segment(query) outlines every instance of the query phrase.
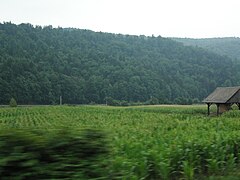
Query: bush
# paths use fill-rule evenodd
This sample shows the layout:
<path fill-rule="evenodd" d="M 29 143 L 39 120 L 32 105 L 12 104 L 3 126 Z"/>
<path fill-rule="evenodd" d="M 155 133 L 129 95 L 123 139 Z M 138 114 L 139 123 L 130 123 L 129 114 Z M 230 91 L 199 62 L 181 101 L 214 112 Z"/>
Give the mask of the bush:
<path fill-rule="evenodd" d="M 193 103 L 192 99 L 188 98 L 178 97 L 179 98 L 175 98 L 174 102 L 175 104 L 184 105 L 191 105 Z"/>
<path fill-rule="evenodd" d="M 157 98 L 153 97 L 151 97 L 149 101 L 150 106 L 151 105 L 155 105 L 159 104 L 159 100 Z"/>
<path fill-rule="evenodd" d="M 11 98 L 9 104 L 10 107 L 17 107 L 17 103 L 15 99 L 13 98 Z"/>
<path fill-rule="evenodd" d="M 194 98 L 192 101 L 193 104 L 199 104 L 200 102 L 201 101 L 197 98 Z"/>
<path fill-rule="evenodd" d="M 104 136 L 101 132 L 94 130 L 86 130 L 79 134 L 64 130 L 53 133 L 52 134 L 44 135 L 40 132 L 32 131 L 33 132 L 17 130 L 9 130 L 0 133 L 0 175 L 1 179 L 88 179 L 101 177 L 105 176 L 104 172 L 106 172 L 106 166 L 103 162 L 103 155 L 105 159 L 108 152 Z"/>
<path fill-rule="evenodd" d="M 106 100 L 106 104 L 112 106 L 127 106 L 130 104 L 126 101 L 124 100 L 120 101 L 122 100 L 116 100 L 110 97 L 106 97 L 105 100 Z"/>

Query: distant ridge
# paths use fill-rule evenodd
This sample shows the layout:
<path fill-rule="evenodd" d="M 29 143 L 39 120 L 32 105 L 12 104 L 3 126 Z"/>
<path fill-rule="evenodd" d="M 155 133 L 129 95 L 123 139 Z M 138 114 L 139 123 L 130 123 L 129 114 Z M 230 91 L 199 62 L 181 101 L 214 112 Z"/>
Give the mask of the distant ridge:
<path fill-rule="evenodd" d="M 201 47 L 208 50 L 218 54 L 221 55 L 227 56 L 233 59 L 237 59 L 240 60 L 240 38 L 238 37 L 226 37 L 224 38 L 205 38 L 201 39 L 185 38 L 170 38 L 172 39 L 182 43 L 187 46 L 196 46 Z"/>
<path fill-rule="evenodd" d="M 86 104 L 90 103 L 105 104 L 108 99 L 113 102 L 120 101 L 123 106 L 129 102 L 170 103 L 186 104 L 200 101 L 213 90 L 218 86 L 235 86 L 240 85 L 240 63 L 231 59 L 197 47 L 185 46 L 181 43 L 168 38 L 158 37 L 125 35 L 108 33 L 96 32 L 90 30 L 70 29 L 35 26 L 35 27 L 30 24 L 23 24 L 17 25 L 10 23 L 0 24 L 0 104 L 8 104 L 12 97 L 17 100 L 17 104 L 58 104 L 61 95 L 63 104 Z"/>

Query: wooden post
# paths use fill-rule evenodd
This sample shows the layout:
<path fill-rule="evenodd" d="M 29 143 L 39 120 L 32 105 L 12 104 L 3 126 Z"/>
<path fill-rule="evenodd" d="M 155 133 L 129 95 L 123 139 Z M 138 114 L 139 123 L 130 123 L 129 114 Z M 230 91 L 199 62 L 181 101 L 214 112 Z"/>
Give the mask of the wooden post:
<path fill-rule="evenodd" d="M 240 103 L 237 103 L 238 108 L 240 111 Z"/>
<path fill-rule="evenodd" d="M 208 109 L 208 117 L 210 114 L 210 103 L 207 103 Z"/>
<path fill-rule="evenodd" d="M 217 117 L 219 114 L 219 108 L 220 104 L 216 104 L 217 106 Z"/>

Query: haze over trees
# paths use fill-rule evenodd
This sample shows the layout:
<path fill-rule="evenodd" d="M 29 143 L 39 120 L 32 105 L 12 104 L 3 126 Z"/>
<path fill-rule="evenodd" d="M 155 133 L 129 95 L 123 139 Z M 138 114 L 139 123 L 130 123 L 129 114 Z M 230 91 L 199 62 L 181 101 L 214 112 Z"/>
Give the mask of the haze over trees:
<path fill-rule="evenodd" d="M 182 38 L 171 38 L 174 40 L 181 42 L 185 45 L 190 46 L 196 46 L 201 47 L 208 50 L 216 53 L 222 55 L 230 57 L 230 58 L 240 60 L 240 38 L 236 37 L 229 37 L 227 38 L 210 38 L 200 39 Z"/>
<path fill-rule="evenodd" d="M 63 103 L 84 104 L 93 102 L 96 103 L 105 103 L 105 99 L 110 99 L 128 102 L 144 102 L 154 98 L 160 103 L 187 103 L 194 99 L 197 101 L 202 99 L 217 86 L 228 86 L 240 84 L 240 64 L 230 59 L 196 47 L 187 47 L 182 44 L 167 38 L 159 37 L 133 36 L 128 35 L 114 34 L 75 29 L 53 28 L 50 26 L 43 27 L 39 26 L 34 27 L 30 24 L 25 24 L 17 25 L 10 23 L 2 23 L 0 29 L 0 104 L 8 104 L 12 96 L 20 104 L 53 104 L 58 103 L 59 96 L 63 96 Z"/>

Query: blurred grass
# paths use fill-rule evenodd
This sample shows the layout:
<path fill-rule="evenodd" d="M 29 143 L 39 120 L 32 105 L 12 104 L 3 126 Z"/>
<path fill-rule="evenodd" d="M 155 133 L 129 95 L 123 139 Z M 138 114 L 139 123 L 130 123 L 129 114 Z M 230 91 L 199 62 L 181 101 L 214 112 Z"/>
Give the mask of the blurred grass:
<path fill-rule="evenodd" d="M 52 167 L 66 168 L 65 165 L 77 159 L 79 151 L 69 148 L 75 146 L 81 149 L 75 140 L 84 129 L 103 132 L 107 135 L 106 139 L 96 146 L 93 146 L 91 138 L 88 138 L 90 145 L 93 149 L 106 145 L 109 149 L 108 154 L 103 156 L 100 164 L 94 163 L 94 158 L 89 163 L 90 170 L 97 165 L 96 172 L 92 172 L 96 177 L 104 179 L 171 179 L 188 178 L 192 177 L 197 178 L 204 174 L 206 178 L 214 178 L 229 177 L 236 177 L 240 176 L 230 172 L 239 164 L 240 144 L 240 124 L 239 111 L 229 111 L 221 116 L 207 117 L 207 109 L 206 105 L 186 106 L 173 105 L 169 106 L 162 106 L 117 107 L 99 106 L 59 106 L 37 107 L 0 108 L 0 130 L 10 132 L 20 131 L 29 132 L 34 131 L 32 138 L 37 140 L 26 140 L 38 143 L 42 149 L 51 149 L 51 154 L 67 162 L 60 166 L 56 164 Z M 70 177 L 77 179 L 92 178 L 80 171 L 75 174 L 75 170 L 70 172 Z M 52 168 L 46 168 L 39 171 L 47 172 Z M 29 164 L 37 163 L 40 161 L 30 161 Z M 63 130 L 67 133 L 57 133 Z M 66 146 L 66 150 L 58 151 L 58 149 L 64 149 Z M 54 170 L 52 175 L 58 173 Z M 8 137 L 4 142 L 8 142 Z M 215 110 L 213 105 L 212 111 Z M 60 154 L 64 155 L 62 158 Z"/>
<path fill-rule="evenodd" d="M 106 170 L 103 172 L 103 166 L 107 167 L 103 160 L 107 158 L 108 148 L 103 132 L 88 129 L 80 132 L 69 131 L 64 129 L 46 134 L 44 131 L 8 129 L 0 132 L 0 173 L 1 179 L 89 179 L 107 177 Z"/>

